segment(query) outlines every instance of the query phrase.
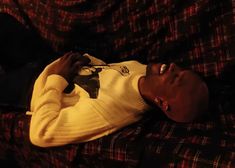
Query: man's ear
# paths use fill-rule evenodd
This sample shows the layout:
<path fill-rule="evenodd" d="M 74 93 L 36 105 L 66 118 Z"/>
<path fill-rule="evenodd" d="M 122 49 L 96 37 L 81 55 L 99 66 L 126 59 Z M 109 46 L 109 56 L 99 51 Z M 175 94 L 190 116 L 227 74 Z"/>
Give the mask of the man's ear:
<path fill-rule="evenodd" d="M 169 102 L 170 110 L 166 111 L 165 112 L 168 118 L 176 122 L 183 123 L 187 123 L 191 122 L 195 120 L 197 116 L 196 109 L 195 109 L 188 105 L 185 105 L 184 102 L 180 102 L 176 100 L 178 99 L 170 99 Z"/>

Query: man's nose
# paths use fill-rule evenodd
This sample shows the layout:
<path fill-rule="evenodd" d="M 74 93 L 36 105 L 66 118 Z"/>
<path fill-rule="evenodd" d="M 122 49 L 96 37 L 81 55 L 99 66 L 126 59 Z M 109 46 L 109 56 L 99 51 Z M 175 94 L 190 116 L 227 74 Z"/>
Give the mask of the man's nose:
<path fill-rule="evenodd" d="M 169 70 L 171 72 L 180 72 L 182 69 L 174 63 L 170 63 Z"/>
<path fill-rule="evenodd" d="M 174 72 L 175 71 L 175 67 L 176 67 L 175 63 L 170 63 L 169 70 L 170 72 Z"/>

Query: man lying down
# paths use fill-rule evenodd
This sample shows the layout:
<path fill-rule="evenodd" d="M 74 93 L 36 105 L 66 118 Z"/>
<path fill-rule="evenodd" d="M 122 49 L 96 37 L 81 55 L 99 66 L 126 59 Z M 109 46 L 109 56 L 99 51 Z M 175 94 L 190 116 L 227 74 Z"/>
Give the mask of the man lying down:
<path fill-rule="evenodd" d="M 133 60 L 124 62 L 107 64 L 101 60 L 86 54 L 83 56 L 77 53 L 70 52 L 67 53 L 50 64 L 44 69 L 35 82 L 32 95 L 30 111 L 28 114 L 32 114 L 30 126 L 30 139 L 33 144 L 42 147 L 60 146 L 67 144 L 90 141 L 110 134 L 141 119 L 144 113 L 148 110 L 155 107 L 160 108 L 168 118 L 176 122 L 192 122 L 200 118 L 207 112 L 208 102 L 208 88 L 204 81 L 195 73 L 189 70 L 183 69 L 173 63 L 169 64 L 153 63 L 145 65 Z"/>

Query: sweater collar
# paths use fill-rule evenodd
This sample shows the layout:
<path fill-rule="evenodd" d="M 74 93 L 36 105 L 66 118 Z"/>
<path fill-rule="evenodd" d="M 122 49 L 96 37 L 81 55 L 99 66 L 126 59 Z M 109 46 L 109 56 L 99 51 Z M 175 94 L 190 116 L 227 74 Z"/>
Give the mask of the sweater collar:
<path fill-rule="evenodd" d="M 141 95 L 139 89 L 138 83 L 140 78 L 143 76 L 144 76 L 144 74 L 140 74 L 135 76 L 133 76 L 132 85 L 132 86 L 134 90 L 134 94 L 136 94 L 136 102 L 139 107 L 145 109 L 149 109 L 150 107 L 145 101 Z"/>

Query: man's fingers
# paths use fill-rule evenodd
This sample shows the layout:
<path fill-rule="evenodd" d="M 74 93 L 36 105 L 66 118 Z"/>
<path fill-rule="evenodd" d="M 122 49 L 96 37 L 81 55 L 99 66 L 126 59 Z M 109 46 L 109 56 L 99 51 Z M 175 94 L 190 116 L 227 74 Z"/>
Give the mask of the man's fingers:
<path fill-rule="evenodd" d="M 91 60 L 87 57 L 83 56 L 78 53 L 76 54 L 75 52 L 75 55 L 73 57 L 73 61 L 76 62 L 80 62 L 82 66 L 83 65 L 88 65 L 89 64 Z"/>
<path fill-rule="evenodd" d="M 86 65 L 84 64 L 80 61 L 78 61 L 74 63 L 72 67 L 74 71 L 78 72 L 81 67 L 82 69 L 82 66 Z"/>
<path fill-rule="evenodd" d="M 83 57 L 80 53 L 76 52 L 77 53 L 72 53 L 72 57 L 71 58 L 73 62 L 81 58 L 82 57 Z"/>
<path fill-rule="evenodd" d="M 62 61 L 69 60 L 72 62 L 70 63 L 75 63 L 75 62 L 79 61 L 82 63 L 80 64 L 86 65 L 90 63 L 90 59 L 87 57 L 83 56 L 79 53 L 77 52 L 75 53 L 71 51 L 72 52 L 69 52 L 65 54 L 61 58 Z"/>
<path fill-rule="evenodd" d="M 74 53 L 72 51 L 65 53 L 61 58 L 62 60 L 66 59 L 72 55 Z"/>
<path fill-rule="evenodd" d="M 82 66 L 87 65 L 89 64 L 91 60 L 87 57 L 83 56 L 78 53 L 69 52 L 67 53 L 61 58 L 60 63 L 62 69 L 62 67 L 65 68 L 70 69 L 70 73 L 77 73 Z"/>

